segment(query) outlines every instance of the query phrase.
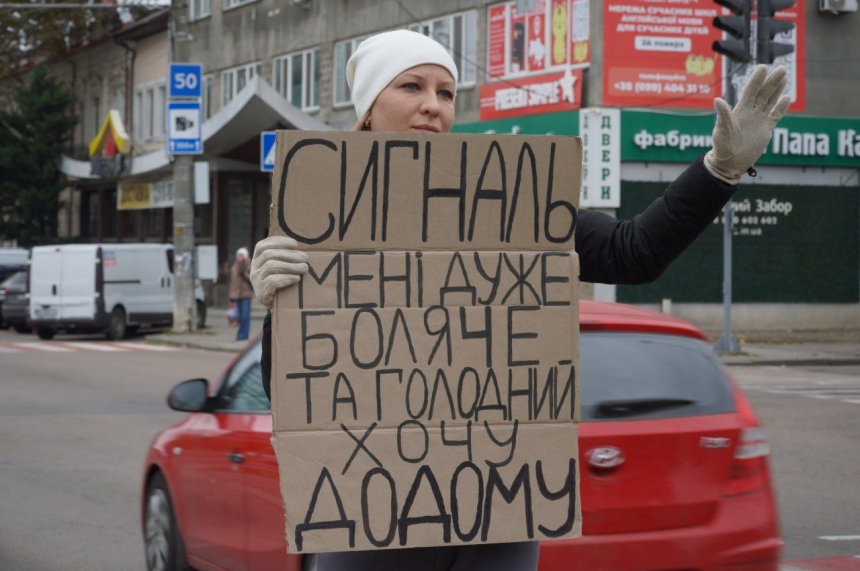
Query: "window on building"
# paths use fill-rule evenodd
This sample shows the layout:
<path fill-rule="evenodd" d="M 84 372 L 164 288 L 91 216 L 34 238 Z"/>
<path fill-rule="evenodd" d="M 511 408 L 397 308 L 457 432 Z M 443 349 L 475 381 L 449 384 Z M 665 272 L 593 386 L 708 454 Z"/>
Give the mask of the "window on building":
<path fill-rule="evenodd" d="M 111 92 L 111 97 L 110 110 L 116 110 L 119 114 L 121 119 L 125 122 L 125 115 L 124 92 L 118 89 Z"/>
<path fill-rule="evenodd" d="M 93 120 L 92 124 L 93 130 L 92 134 L 93 138 L 98 134 L 103 118 L 101 115 L 100 100 L 97 96 L 92 99 Z"/>
<path fill-rule="evenodd" d="M 160 238 L 162 234 L 163 218 L 163 209 L 159 208 L 149 209 L 143 211 L 143 225 L 145 238 Z"/>
<path fill-rule="evenodd" d="M 229 103 L 253 78 L 257 74 L 259 74 L 261 65 L 260 63 L 254 63 L 223 71 L 222 74 L 222 107 Z"/>
<path fill-rule="evenodd" d="M 154 115 L 155 111 L 154 94 L 154 89 L 151 88 L 146 90 L 145 95 L 146 99 L 145 108 L 145 138 L 148 140 L 152 140 L 154 133 Z"/>
<path fill-rule="evenodd" d="M 133 136 L 136 138 L 142 138 L 143 134 L 141 130 L 143 125 L 143 92 L 139 91 L 135 93 L 133 117 L 134 117 L 133 124 Z"/>
<path fill-rule="evenodd" d="M 274 71 L 274 85 L 277 91 L 295 106 L 305 111 L 316 111 L 319 107 L 319 49 L 313 49 L 280 57 L 275 60 Z"/>
<path fill-rule="evenodd" d="M 223 10 L 227 10 L 246 4 L 253 2 L 258 0 L 223 0 Z"/>
<path fill-rule="evenodd" d="M 117 190 L 110 190 L 112 191 L 107 191 L 105 208 L 103 212 L 104 222 L 104 238 L 117 238 L 118 216 L 119 211 L 117 209 Z"/>
<path fill-rule="evenodd" d="M 84 103 L 78 100 L 77 107 L 78 122 L 75 128 L 75 141 L 74 141 L 76 145 L 85 145 L 86 143 L 84 136 L 84 126 L 85 112 Z"/>
<path fill-rule="evenodd" d="M 201 88 L 202 98 L 202 112 L 204 120 L 209 118 L 212 113 L 212 101 L 213 79 L 213 75 L 207 75 L 202 78 L 203 83 Z"/>
<path fill-rule="evenodd" d="M 135 91 L 133 115 L 134 135 L 135 139 L 141 141 L 164 140 L 166 128 L 166 101 L 167 95 L 165 81 L 161 81 L 149 83 L 138 87 Z"/>
<path fill-rule="evenodd" d="M 166 102 L 166 85 L 162 85 L 157 88 L 157 95 L 154 113 L 155 121 L 155 136 L 159 139 L 163 139 L 165 134 L 166 118 L 165 120 Z"/>
<path fill-rule="evenodd" d="M 459 75 L 458 88 L 475 86 L 477 73 L 475 64 L 477 57 L 477 11 L 472 10 L 414 24 L 409 29 L 431 37 L 440 43 L 449 51 L 458 67 Z M 349 58 L 358 46 L 367 36 L 335 43 L 334 64 L 334 103 L 336 107 L 349 105 L 352 103 L 350 90 L 346 80 L 346 65 Z"/>
<path fill-rule="evenodd" d="M 193 21 L 207 17 L 211 15 L 211 0 L 190 0 L 189 5 L 189 10 L 190 20 Z"/>
<path fill-rule="evenodd" d="M 473 10 L 426 21 L 410 26 L 409 29 L 426 35 L 434 39 L 445 47 L 453 57 L 460 73 L 458 87 L 468 87 L 474 85 L 476 81 L 477 35 L 477 11 Z"/>
<path fill-rule="evenodd" d="M 367 36 L 363 36 L 335 44 L 334 71 L 334 106 L 344 106 L 351 105 L 351 91 L 347 83 L 346 76 L 346 66 L 347 62 L 358 46 Z"/>

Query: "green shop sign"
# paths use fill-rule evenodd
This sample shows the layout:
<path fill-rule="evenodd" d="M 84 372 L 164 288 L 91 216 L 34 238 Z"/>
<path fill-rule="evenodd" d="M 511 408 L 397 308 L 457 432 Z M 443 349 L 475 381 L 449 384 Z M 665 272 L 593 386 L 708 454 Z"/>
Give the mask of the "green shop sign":
<path fill-rule="evenodd" d="M 489 121 L 461 124 L 455 124 L 451 131 L 455 133 L 473 133 L 480 134 L 485 133 L 506 134 L 541 135 L 547 134 L 575 136 L 579 131 L 579 116 L 578 111 L 561 112 Z"/>
<path fill-rule="evenodd" d="M 667 162 L 688 163 L 712 147 L 713 113 L 655 110 L 622 109 L 621 114 L 621 162 Z M 800 116 L 785 116 L 777 126 L 766 152 L 758 163 L 764 165 L 836 167 L 860 168 L 860 119 Z M 533 135 L 548 134 L 575 136 L 579 134 L 579 111 L 563 112 L 473 123 L 457 124 L 451 130 L 456 133 L 484 133 Z"/>
<path fill-rule="evenodd" d="M 714 114 L 635 110 L 622 110 L 621 130 L 622 162 L 691 162 L 700 154 L 711 148 Z M 847 167 L 860 168 L 860 119 L 833 118 L 798 116 L 786 116 L 779 123 L 765 153 L 758 163 L 765 165 Z"/>

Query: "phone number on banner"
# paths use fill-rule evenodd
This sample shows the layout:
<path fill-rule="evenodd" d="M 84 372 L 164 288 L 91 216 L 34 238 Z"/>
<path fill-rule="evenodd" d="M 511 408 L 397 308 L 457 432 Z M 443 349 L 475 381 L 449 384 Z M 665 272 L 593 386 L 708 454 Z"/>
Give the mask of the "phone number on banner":
<path fill-rule="evenodd" d="M 637 81 L 619 81 L 614 83 L 613 88 L 618 92 L 626 93 L 663 94 L 707 94 L 711 92 L 712 86 L 706 83 L 659 82 Z"/>

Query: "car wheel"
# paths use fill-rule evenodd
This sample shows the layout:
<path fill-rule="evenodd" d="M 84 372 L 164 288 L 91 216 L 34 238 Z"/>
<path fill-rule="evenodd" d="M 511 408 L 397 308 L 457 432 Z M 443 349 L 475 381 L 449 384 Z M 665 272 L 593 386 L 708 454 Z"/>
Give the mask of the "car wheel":
<path fill-rule="evenodd" d="M 197 329 L 202 329 L 205 327 L 206 315 L 206 305 L 202 301 L 196 300 L 196 308 L 197 318 L 196 325 Z"/>
<path fill-rule="evenodd" d="M 303 556 L 302 563 L 302 571 L 316 571 L 317 567 L 316 554 L 308 554 Z"/>
<path fill-rule="evenodd" d="M 14 324 L 14 329 L 17 333 L 22 334 L 26 334 L 31 332 L 31 328 L 26 325 L 22 324 L 16 324 L 15 326 Z"/>
<path fill-rule="evenodd" d="M 115 307 L 110 314 L 108 326 L 105 333 L 107 338 L 110 340 L 121 340 L 126 336 L 127 330 L 127 326 L 125 312 L 121 307 Z"/>
<path fill-rule="evenodd" d="M 184 571 L 189 569 L 185 560 L 185 556 L 170 497 L 163 475 L 159 472 L 152 479 L 147 489 L 145 501 L 144 532 L 144 544 L 148 571 Z"/>
<path fill-rule="evenodd" d="M 38 328 L 37 333 L 38 337 L 43 340 L 48 340 L 53 339 L 56 333 L 56 330 L 48 328 Z"/>

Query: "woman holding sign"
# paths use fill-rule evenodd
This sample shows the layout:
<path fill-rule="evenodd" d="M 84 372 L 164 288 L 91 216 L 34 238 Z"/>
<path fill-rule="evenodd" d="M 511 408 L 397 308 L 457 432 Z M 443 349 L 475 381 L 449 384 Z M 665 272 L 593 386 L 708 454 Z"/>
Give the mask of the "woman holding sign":
<path fill-rule="evenodd" d="M 766 66 L 758 66 L 734 110 L 721 98 L 715 99 L 717 119 L 713 134 L 714 147 L 690 166 L 644 212 L 629 220 L 618 220 L 600 212 L 580 211 L 575 231 L 575 242 L 580 264 L 580 280 L 593 283 L 634 284 L 654 281 L 715 219 L 736 190 L 740 180 L 765 150 L 776 124 L 788 109 L 790 97 L 781 95 L 787 84 L 787 72 L 781 66 L 768 75 Z M 359 121 L 353 130 L 398 132 L 449 133 L 454 121 L 454 103 L 458 74 L 454 61 L 441 45 L 420 33 L 400 30 L 379 34 L 362 42 L 347 64 L 347 75 Z M 539 542 L 514 543 L 319 554 L 317 561 L 318 571 L 424 570 L 535 570 L 538 564 Z M 276 291 L 297 283 L 308 268 L 306 254 L 299 250 L 296 241 L 287 237 L 270 237 L 257 243 L 250 277 L 259 300 L 271 309 Z M 269 394 L 271 366 L 271 314 L 264 321 L 262 369 L 265 389 Z"/>

